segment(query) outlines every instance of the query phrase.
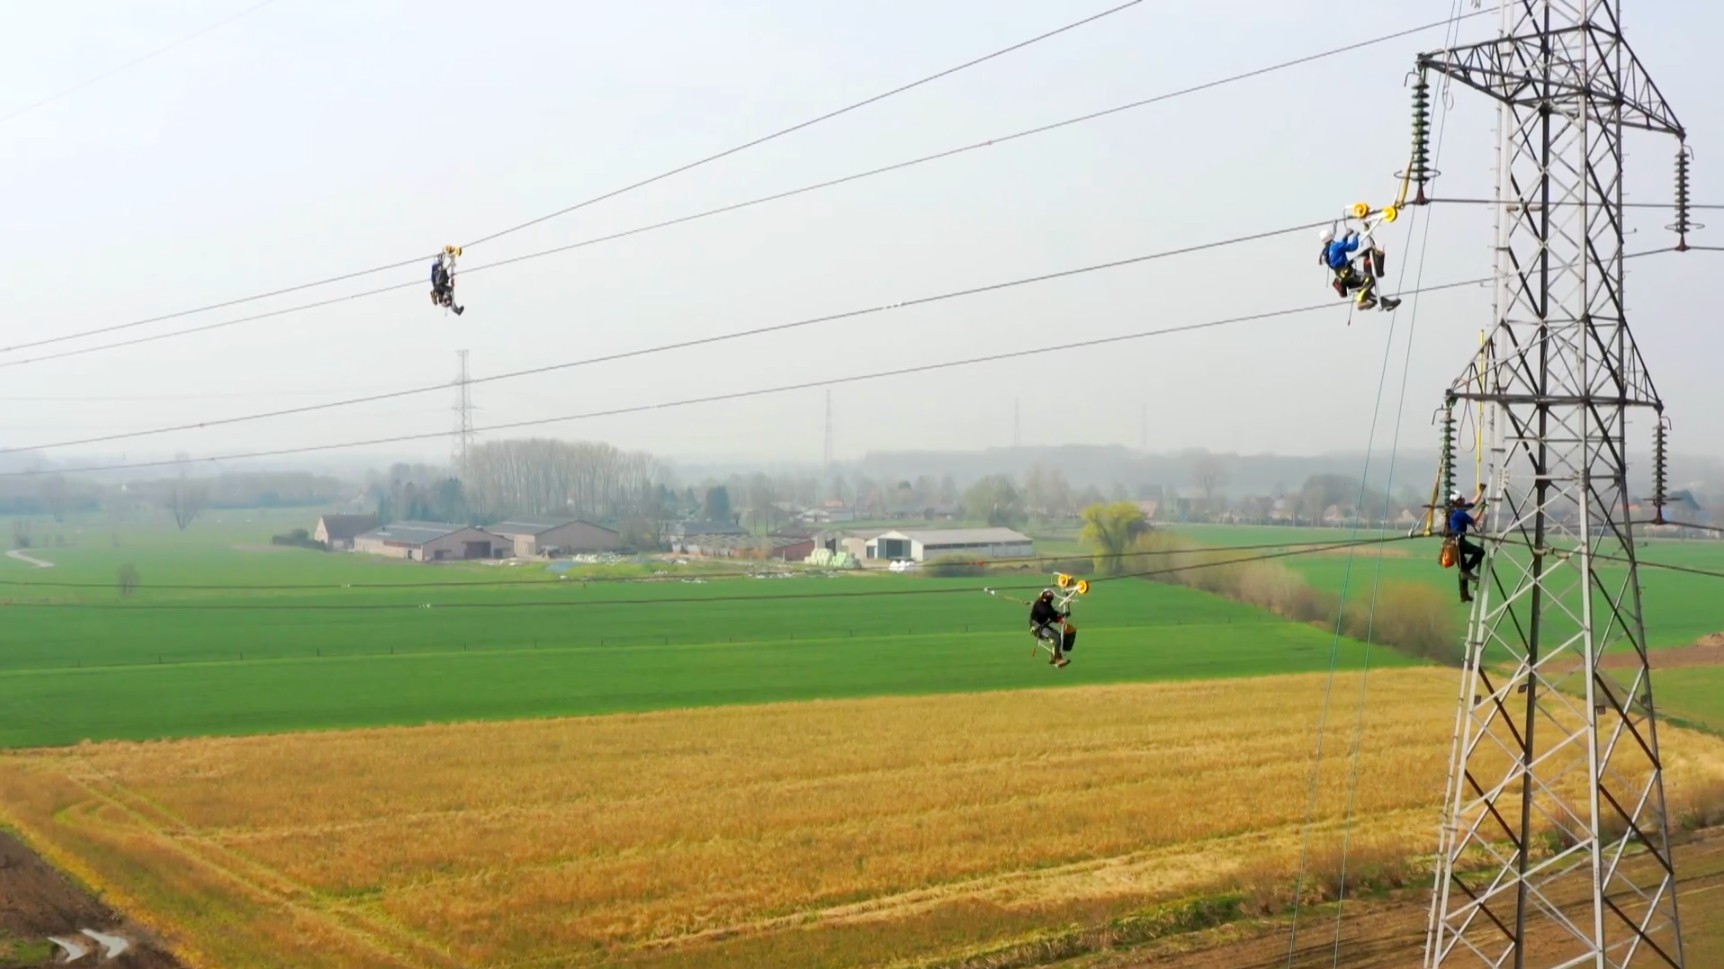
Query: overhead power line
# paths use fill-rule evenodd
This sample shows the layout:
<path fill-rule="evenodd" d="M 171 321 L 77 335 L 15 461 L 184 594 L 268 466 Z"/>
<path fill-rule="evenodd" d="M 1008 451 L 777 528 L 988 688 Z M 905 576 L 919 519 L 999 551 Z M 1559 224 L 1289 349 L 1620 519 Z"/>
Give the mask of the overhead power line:
<path fill-rule="evenodd" d="M 1028 138 L 1298 66 L 1445 26 L 1447 21 L 1437 21 L 1149 97 L 871 169 L 682 216 L 529 253 L 462 270 L 465 275 L 564 253 L 790 198 Z M 138 338 L 10 361 L 0 361 L 0 367 L 20 366 L 122 348 L 261 321 L 426 285 L 419 279 L 236 318 Z M 211 311 L 418 264 L 420 258 L 165 315 L 0 348 L 0 353 L 24 350 Z M 1464 15 L 1477 16 L 1490 10 Z"/>
<path fill-rule="evenodd" d="M 263 0 L 258 3 L 216 23 L 124 63 L 117 67 L 0 116 L 0 123 L 5 123 L 67 96 L 78 92 L 145 62 L 198 39 L 218 29 L 242 18 L 268 5 L 274 0 Z"/>
<path fill-rule="evenodd" d="M 1151 330 L 955 360 L 798 383 L 582 413 L 496 424 L 473 429 L 476 434 L 723 402 L 848 383 L 854 383 L 1113 344 L 1325 310 L 1346 309 L 1350 304 L 1332 301 Z M 343 442 L 228 454 L 194 460 L 202 463 L 291 455 L 433 439 L 448 436 L 448 430 Z M 35 469 L 0 472 L 0 478 L 37 476 L 60 473 L 89 473 L 184 465 L 185 461 L 175 459 L 51 469 Z M 1491 283 L 1494 277 L 1486 276 L 1406 291 L 1431 292 Z"/>
<path fill-rule="evenodd" d="M 378 582 L 267 583 L 249 584 L 170 583 L 149 585 L 145 591 L 334 591 L 356 590 L 377 591 L 435 588 L 474 588 L 594 585 L 674 584 L 695 580 L 746 580 L 775 567 L 773 562 L 762 562 L 752 571 L 695 572 L 684 575 L 588 576 L 552 579 L 493 579 Z M 1076 560 L 1094 561 L 1161 557 L 1190 554 L 1290 549 L 1333 545 L 1335 538 L 1303 541 L 1173 548 L 1107 553 L 1077 552 L 1060 555 L 1021 556 L 974 560 L 955 564 L 1002 567 L 1065 562 Z M 0 578 L 0 587 L 112 590 L 113 582 L 79 582 Z M 1395 541 L 1411 537 L 1395 535 Z"/>
<path fill-rule="evenodd" d="M 1429 200 L 1429 204 L 1441 204 L 1452 205 L 1459 204 L 1501 206 L 1506 207 L 1522 207 L 1525 203 L 1511 200 L 1465 197 L 1436 197 Z M 1676 202 L 1622 202 L 1613 204 L 1625 209 L 1671 209 L 1676 207 Z M 1724 204 L 1689 203 L 1687 208 L 1697 210 L 1717 210 L 1724 209 Z M 1580 201 L 1558 200 L 1548 203 L 1553 207 L 1567 207 L 1587 204 Z"/>
<path fill-rule="evenodd" d="M 1140 4 L 1143 0 L 1131 0 L 1011 45 L 733 147 L 699 159 L 466 243 L 466 247 L 479 245 L 689 171 L 974 67 L 1100 20 Z M 434 257 L 433 252 L 400 261 L 161 315 L 0 348 L 0 352 L 11 352 L 128 329 L 230 307 L 416 265 Z M 403 288 L 396 286 L 342 299 L 353 298 Z M 307 309 L 340 301 L 331 300 L 303 308 Z"/>
<path fill-rule="evenodd" d="M 564 362 L 469 379 L 469 385 L 541 375 L 572 368 L 622 360 L 775 333 L 1046 282 L 1290 234 L 1328 224 L 1328 219 L 1089 265 L 936 294 L 724 334 L 698 338 L 575 361 Z M 185 423 L 143 431 L 109 434 L 24 447 L 0 448 L 0 454 L 100 443 L 159 434 L 209 428 L 320 411 L 432 392 L 446 392 L 449 386 L 446 382 L 401 390 L 225 418 Z"/>
<path fill-rule="evenodd" d="M 967 586 L 822 593 L 769 593 L 760 595 L 655 597 L 642 599 L 491 600 L 436 603 L 378 603 L 290 602 L 214 602 L 206 600 L 129 604 L 64 601 L 15 601 L 8 604 L 10 608 L 97 609 L 128 611 L 368 611 L 414 609 L 587 608 L 610 606 L 652 606 L 738 602 L 895 598 L 975 594 L 991 588 L 1003 591 L 1024 591 L 1043 587 L 1039 584 L 981 587 Z M 1092 583 L 1130 579 L 1150 579 L 1173 574 L 1356 547 L 1414 540 L 1407 536 L 1397 535 L 1338 542 L 1244 556 L 1214 560 L 1095 578 Z"/>

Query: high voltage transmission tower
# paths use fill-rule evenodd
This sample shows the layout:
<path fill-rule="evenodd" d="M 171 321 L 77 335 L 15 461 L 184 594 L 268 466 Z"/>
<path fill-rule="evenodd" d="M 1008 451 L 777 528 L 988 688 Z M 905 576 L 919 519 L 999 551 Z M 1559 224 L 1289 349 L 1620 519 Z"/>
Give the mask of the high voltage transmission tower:
<path fill-rule="evenodd" d="M 455 384 L 457 392 L 456 401 L 452 408 L 456 415 L 456 424 L 451 459 L 454 474 L 461 477 L 467 470 L 469 453 L 474 433 L 473 411 L 468 366 L 468 350 L 457 350 L 458 370 Z"/>
<path fill-rule="evenodd" d="M 1482 405 L 1489 494 L 1482 518 L 1485 552 L 1472 609 L 1424 966 L 1684 967 L 1673 863 L 1632 530 L 1626 462 L 1630 413 L 1645 414 L 1663 449 L 1662 405 L 1626 320 L 1623 284 L 1623 137 L 1626 128 L 1673 135 L 1678 141 L 1676 229 L 1684 249 L 1689 228 L 1685 131 L 1622 35 L 1616 11 L 1606 0 L 1507 0 L 1499 39 L 1420 56 L 1416 103 L 1428 112 L 1430 75 L 1443 76 L 1498 102 L 1497 285 L 1494 329 L 1483 352 L 1448 391 L 1448 406 Z M 1431 175 L 1419 143 L 1410 172 L 1421 186 Z M 1452 445 L 1445 444 L 1444 499 L 1452 486 Z"/>

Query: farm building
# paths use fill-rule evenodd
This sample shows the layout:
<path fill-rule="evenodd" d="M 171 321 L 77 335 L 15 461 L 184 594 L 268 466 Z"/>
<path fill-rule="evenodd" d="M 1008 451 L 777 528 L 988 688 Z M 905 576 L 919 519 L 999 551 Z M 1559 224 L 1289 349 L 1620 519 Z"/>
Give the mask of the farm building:
<path fill-rule="evenodd" d="M 360 534 L 353 539 L 353 549 L 358 552 L 422 562 L 496 558 L 513 552 L 512 540 L 473 527 L 444 523 L 407 521 L 391 523 Z"/>
<path fill-rule="evenodd" d="M 717 536 L 741 536 L 747 534 L 747 530 L 729 522 L 697 521 L 685 521 L 671 524 L 667 532 L 667 538 L 673 541 L 707 539 Z"/>
<path fill-rule="evenodd" d="M 379 526 L 378 516 L 371 514 L 333 514 L 321 516 L 316 525 L 312 537 L 331 551 L 352 549 L 356 536 Z"/>
<path fill-rule="evenodd" d="M 501 522 L 487 527 L 486 531 L 511 539 L 513 556 L 520 557 L 612 551 L 621 546 L 621 534 L 615 530 L 579 519 L 544 520 L 522 519 Z"/>
<path fill-rule="evenodd" d="M 865 546 L 866 558 L 880 560 L 908 560 L 926 562 L 952 555 L 978 559 L 1030 557 L 1034 554 L 1032 539 L 1011 529 L 993 527 L 970 529 L 888 531 L 867 541 Z"/>
<path fill-rule="evenodd" d="M 857 561 L 868 557 L 867 546 L 869 541 L 882 533 L 880 530 L 861 531 L 847 530 L 826 530 L 816 534 L 815 543 L 818 548 L 822 548 L 834 555 L 846 554 Z"/>
<path fill-rule="evenodd" d="M 804 561 L 815 549 L 813 536 L 775 535 L 762 538 L 746 535 L 715 535 L 672 541 L 672 548 L 676 553 L 709 558 L 762 559 L 789 561 Z"/>

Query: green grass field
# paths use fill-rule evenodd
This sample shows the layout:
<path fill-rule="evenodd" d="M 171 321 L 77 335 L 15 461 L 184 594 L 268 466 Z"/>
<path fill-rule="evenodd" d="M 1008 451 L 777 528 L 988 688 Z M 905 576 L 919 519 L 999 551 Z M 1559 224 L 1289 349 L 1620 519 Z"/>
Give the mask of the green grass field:
<path fill-rule="evenodd" d="M 1344 587 L 1349 601 L 1367 601 L 1380 578 L 1381 583 L 1412 582 L 1432 584 L 1451 594 L 1456 593 L 1456 574 L 1437 565 L 1440 538 L 1420 539 L 1359 548 L 1350 555 L 1344 551 L 1279 559 L 1315 587 L 1341 593 Z M 1717 578 L 1643 566 L 1640 571 L 1648 644 L 1652 648 L 1684 646 L 1705 635 L 1724 630 L 1724 584 Z M 1345 529 L 1287 528 L 1248 526 L 1199 526 L 1182 527 L 1179 531 L 1206 545 L 1227 546 L 1304 541 L 1345 541 L 1399 535 L 1363 530 L 1356 535 Z M 1724 542 L 1654 539 L 1638 548 L 1642 562 L 1686 566 L 1724 572 Z"/>
<path fill-rule="evenodd" d="M 988 579 L 941 579 L 881 574 L 765 579 L 732 577 L 745 563 L 590 567 L 560 579 L 540 565 L 418 564 L 268 546 L 268 536 L 315 516 L 279 510 L 217 513 L 183 533 L 160 525 L 113 534 L 97 521 L 37 530 L 63 538 L 31 553 L 56 564 L 50 570 L 0 558 L 0 746 L 52 745 L 89 739 L 185 736 L 518 716 L 563 715 L 810 698 L 980 690 L 1071 683 L 1254 675 L 1327 669 L 1335 642 L 1331 633 L 1188 589 L 1130 579 L 1102 584 L 1078 609 L 1082 635 L 1073 666 L 1057 673 L 1031 657 L 1020 608 L 981 593 L 989 583 L 1024 597 L 1047 580 L 1038 568 Z M 1280 559 L 1314 585 L 1364 599 L 1376 580 L 1452 585 L 1453 573 L 1436 567 L 1434 539 L 1373 548 Z M 1656 647 L 1682 644 L 1724 627 L 1708 577 L 1644 570 L 1650 639 Z M 1346 530 L 1194 526 L 1181 530 L 1208 546 L 1348 540 Z M 1685 669 L 1664 694 L 1695 718 L 1724 724 L 1724 710 L 1712 710 L 1705 678 Z M 1650 559 L 1724 569 L 1724 545 L 1666 542 L 1647 550 Z M 1363 645 L 1342 640 L 1335 655 L 1344 668 L 1367 661 Z M 126 563 L 136 567 L 142 585 L 123 598 L 115 576 Z M 1038 551 L 1057 555 L 1076 548 L 1070 536 L 1047 534 Z M 1374 666 L 1409 662 L 1380 647 L 1368 656 Z M 175 589 L 176 585 L 258 586 L 254 589 Z"/>
<path fill-rule="evenodd" d="M 875 574 L 762 579 L 705 575 L 668 565 L 679 577 L 648 582 L 558 578 L 541 566 L 427 565 L 266 546 L 267 534 L 285 523 L 253 521 L 136 532 L 33 553 L 56 564 L 51 570 L 0 559 L 5 637 L 0 649 L 0 746 L 54 745 L 89 739 L 170 737 L 523 716 L 564 715 L 825 697 L 971 691 L 1070 683 L 1242 676 L 1328 669 L 1335 640 L 1329 633 L 1203 593 L 1134 579 L 1101 584 L 1076 610 L 1082 631 L 1072 667 L 1056 672 L 1031 654 L 1022 609 L 982 593 L 987 584 L 1025 598 L 1048 580 L 1038 569 L 981 580 Z M 142 586 L 123 599 L 114 577 L 125 562 L 136 566 Z M 1341 641 L 1336 658 L 1344 668 L 1366 661 L 1363 644 Z M 163 589 L 174 584 L 270 586 L 262 590 Z M 1372 665 L 1405 665 L 1408 660 L 1381 648 L 1370 655 Z M 598 568 L 637 579 L 653 566 Z M 747 566 L 731 562 L 703 566 L 735 573 Z"/>
<path fill-rule="evenodd" d="M 1658 705 L 1663 712 L 1689 722 L 1702 725 L 1716 732 L 1724 733 L 1724 667 L 1679 667 L 1656 671 L 1654 680 Z"/>

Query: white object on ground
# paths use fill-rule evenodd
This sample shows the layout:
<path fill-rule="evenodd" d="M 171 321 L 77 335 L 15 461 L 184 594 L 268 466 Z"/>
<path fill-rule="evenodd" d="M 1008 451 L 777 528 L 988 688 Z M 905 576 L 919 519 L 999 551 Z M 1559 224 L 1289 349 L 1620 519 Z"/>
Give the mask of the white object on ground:
<path fill-rule="evenodd" d="M 91 949 L 78 940 L 54 936 L 47 939 L 66 952 L 66 959 L 68 963 L 77 961 L 89 953 Z"/>
<path fill-rule="evenodd" d="M 87 928 L 81 930 L 84 935 L 94 940 L 104 948 L 104 959 L 112 959 L 124 953 L 130 946 L 129 940 L 119 936 L 101 933 Z"/>

